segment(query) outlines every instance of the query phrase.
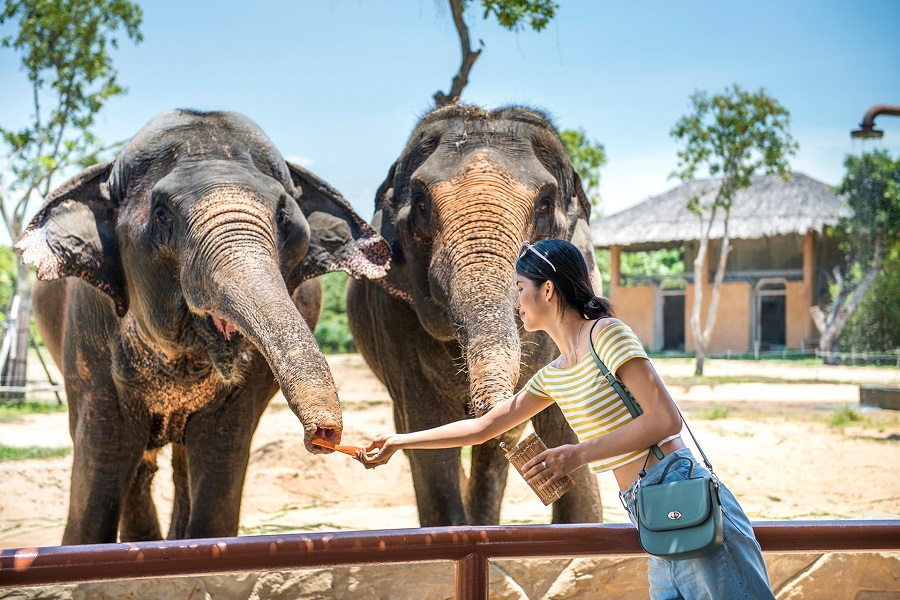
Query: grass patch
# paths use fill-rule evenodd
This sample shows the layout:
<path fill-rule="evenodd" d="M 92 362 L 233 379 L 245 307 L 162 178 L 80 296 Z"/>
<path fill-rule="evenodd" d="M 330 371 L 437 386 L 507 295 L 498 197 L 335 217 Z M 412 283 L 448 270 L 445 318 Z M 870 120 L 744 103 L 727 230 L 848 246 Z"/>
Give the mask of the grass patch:
<path fill-rule="evenodd" d="M 35 402 L 23 402 L 25 403 L 4 404 L 0 403 L 0 422 L 7 422 L 16 420 L 25 415 L 34 414 L 45 414 L 63 412 L 67 412 L 67 407 L 63 405 L 49 403 Z"/>
<path fill-rule="evenodd" d="M 843 381 L 823 379 L 789 379 L 752 375 L 754 376 L 745 375 L 743 376 L 701 376 L 679 377 L 663 377 L 664 383 L 669 386 L 673 386 L 690 387 L 698 385 L 705 385 L 712 386 L 730 384 L 765 383 L 784 384 L 845 384 L 848 382 Z"/>
<path fill-rule="evenodd" d="M 828 425 L 832 427 L 842 427 L 851 423 L 856 423 L 864 420 L 856 411 L 851 408 L 845 406 L 833 412 L 829 417 L 827 421 Z"/>
<path fill-rule="evenodd" d="M 731 414 L 732 410 L 731 408 L 718 406 L 710 409 L 701 411 L 697 413 L 697 416 L 702 419 L 709 420 L 715 420 L 728 418 Z"/>
<path fill-rule="evenodd" d="M 0 462 L 37 459 L 45 459 L 61 457 L 71 454 L 71 448 L 65 447 L 61 448 L 43 447 L 13 447 L 0 445 Z"/>

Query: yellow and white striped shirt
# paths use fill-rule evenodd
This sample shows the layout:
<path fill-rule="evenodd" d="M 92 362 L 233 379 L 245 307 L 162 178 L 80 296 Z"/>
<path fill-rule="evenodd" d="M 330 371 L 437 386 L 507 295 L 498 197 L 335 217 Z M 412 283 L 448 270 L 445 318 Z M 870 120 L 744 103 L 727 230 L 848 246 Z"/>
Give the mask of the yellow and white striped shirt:
<path fill-rule="evenodd" d="M 535 396 L 556 401 L 580 442 L 591 440 L 616 430 L 632 420 L 627 408 L 615 390 L 607 381 L 594 361 L 592 354 L 588 352 L 576 365 L 565 369 L 556 368 L 548 364 L 536 373 L 526 384 L 525 389 Z M 595 347 L 600 358 L 614 376 L 619 367 L 633 358 L 648 358 L 639 340 L 629 326 L 617 321 L 601 330 Z M 650 448 L 647 448 L 590 463 L 591 470 L 596 473 L 614 469 L 636 459 L 644 457 Z M 662 444 L 677 436 L 658 442 Z"/>

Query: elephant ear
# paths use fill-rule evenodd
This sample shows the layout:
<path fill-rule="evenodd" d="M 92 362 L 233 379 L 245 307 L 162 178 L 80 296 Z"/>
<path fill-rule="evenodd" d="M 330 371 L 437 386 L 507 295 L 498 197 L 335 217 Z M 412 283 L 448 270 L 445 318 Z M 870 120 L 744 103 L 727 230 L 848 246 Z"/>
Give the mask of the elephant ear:
<path fill-rule="evenodd" d="M 594 248 L 590 225 L 591 205 L 584 191 L 582 181 L 577 171 L 573 168 L 573 177 L 575 197 L 575 201 L 570 211 L 569 239 L 582 253 L 587 265 L 592 266 L 590 276 L 595 295 L 603 296 L 601 276 L 594 259 Z"/>
<path fill-rule="evenodd" d="M 392 262 L 391 267 L 384 279 L 376 282 L 394 297 L 403 301 L 412 306 L 414 302 L 413 297 L 404 282 L 409 280 L 408 269 L 405 256 L 397 234 L 393 217 L 395 208 L 393 201 L 394 191 L 393 182 L 398 162 L 392 164 L 385 179 L 381 184 L 376 192 L 375 203 L 375 212 L 372 222 L 373 227 L 387 242 L 391 248 Z"/>
<path fill-rule="evenodd" d="M 114 302 L 117 314 L 121 317 L 127 312 L 128 302 L 127 287 L 121 263 L 116 230 L 118 210 L 110 198 L 107 181 L 115 161 L 109 161 L 92 166 L 64 183 L 49 195 L 43 208 L 32 220 L 15 246 L 24 263 L 35 265 L 38 279 L 49 280 L 72 276 L 83 280 L 109 295 Z"/>
<path fill-rule="evenodd" d="M 574 194 L 576 200 L 573 204 L 573 208 L 580 209 L 580 216 L 589 221 L 592 210 L 591 204 L 585 193 L 580 175 L 574 167 L 572 167 L 573 178 Z"/>
<path fill-rule="evenodd" d="M 388 244 L 367 224 L 357 215 L 343 196 L 326 182 L 307 170 L 295 164 L 287 163 L 294 184 L 302 194 L 297 201 L 310 227 L 310 242 L 307 254 L 291 275 L 288 282 L 289 289 L 293 289 L 305 280 L 330 272 L 343 270 L 357 279 L 363 277 L 377 280 L 384 277 L 389 267 L 390 251 Z"/>

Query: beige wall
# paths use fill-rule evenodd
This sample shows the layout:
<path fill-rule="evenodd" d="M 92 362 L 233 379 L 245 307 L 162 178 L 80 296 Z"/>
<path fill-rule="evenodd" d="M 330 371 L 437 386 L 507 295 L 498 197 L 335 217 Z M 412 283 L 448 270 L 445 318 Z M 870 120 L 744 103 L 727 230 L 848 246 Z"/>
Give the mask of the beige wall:
<path fill-rule="evenodd" d="M 654 293 L 655 287 L 650 285 L 642 285 L 638 286 L 612 286 L 609 299 L 612 303 L 617 317 L 630 326 L 646 348 L 652 347 L 654 337 Z"/>
<path fill-rule="evenodd" d="M 721 287 L 715 324 L 707 353 L 723 352 L 727 350 L 742 352 L 750 350 L 752 346 L 750 335 L 750 286 L 746 283 L 723 283 Z M 695 351 L 694 337 L 690 322 L 694 300 L 694 285 L 687 285 L 685 292 L 686 325 L 685 338 L 685 348 L 687 352 Z M 706 325 L 706 317 L 712 293 L 712 285 L 706 285 L 704 290 L 700 320 L 701 324 Z"/>
<path fill-rule="evenodd" d="M 810 306 L 809 297 L 809 287 L 803 282 L 787 282 L 786 287 L 785 313 L 786 323 L 786 348 L 797 349 L 803 347 L 803 340 L 811 339 L 812 326 L 811 317 L 809 311 Z"/>

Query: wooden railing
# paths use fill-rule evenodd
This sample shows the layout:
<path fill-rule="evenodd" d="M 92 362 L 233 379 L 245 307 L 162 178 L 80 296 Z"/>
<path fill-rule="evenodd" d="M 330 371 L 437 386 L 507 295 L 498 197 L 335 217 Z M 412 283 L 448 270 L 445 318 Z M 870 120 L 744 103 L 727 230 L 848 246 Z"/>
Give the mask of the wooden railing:
<path fill-rule="evenodd" d="M 460 600 L 487 600 L 489 560 L 507 558 L 642 554 L 634 528 L 629 524 L 592 524 L 588 525 L 561 525 L 429 528 L 263 536 L 33 548 L 8 549 L 0 551 L 0 587 L 21 587 L 94 581 L 239 572 L 286 570 L 349 565 L 454 561 L 456 565 L 456 597 Z M 764 552 L 802 552 L 841 551 L 864 552 L 900 550 L 900 521 L 793 521 L 753 523 L 756 536 Z"/>

